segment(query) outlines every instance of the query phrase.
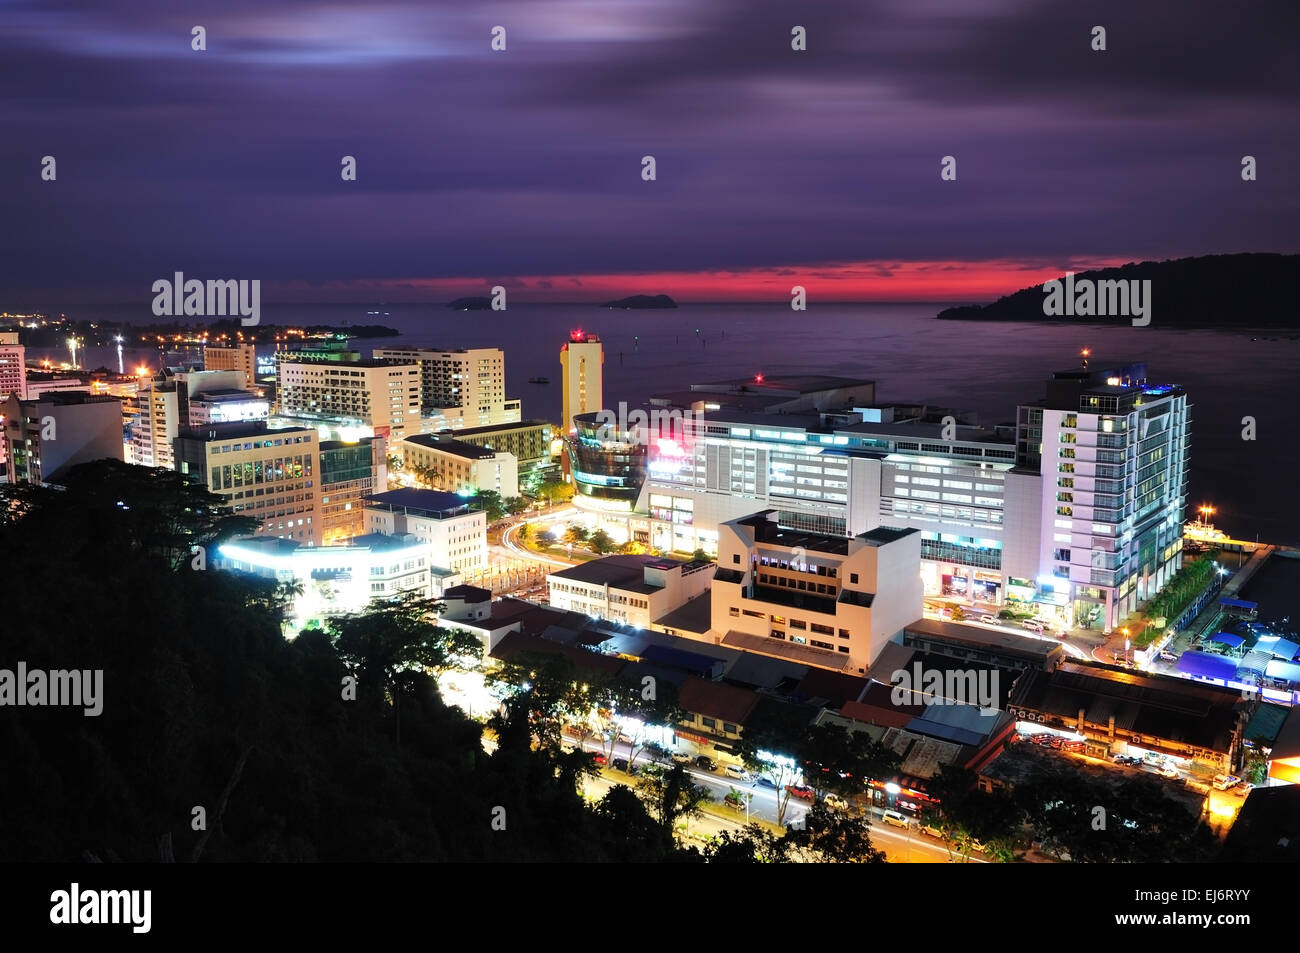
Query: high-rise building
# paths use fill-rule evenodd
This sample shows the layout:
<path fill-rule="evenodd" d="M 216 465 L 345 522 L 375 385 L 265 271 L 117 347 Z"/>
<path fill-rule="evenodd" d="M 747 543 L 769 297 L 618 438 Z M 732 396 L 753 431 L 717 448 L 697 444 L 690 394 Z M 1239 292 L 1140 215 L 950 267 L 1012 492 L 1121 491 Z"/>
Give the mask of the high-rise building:
<path fill-rule="evenodd" d="M 603 397 L 603 349 L 599 338 L 596 334 L 578 330 L 570 331 L 570 339 L 561 347 L 560 358 L 562 370 L 562 424 L 566 434 L 574 431 L 574 416 L 598 412 L 604 408 Z"/>
<path fill-rule="evenodd" d="M 444 349 L 425 347 L 391 347 L 374 349 L 373 358 L 402 364 L 417 363 L 420 369 L 421 410 L 425 415 L 445 417 L 452 428 L 479 427 L 520 422 L 521 400 L 506 398 L 505 363 L 504 353 L 500 348 Z"/>
<path fill-rule="evenodd" d="M 15 394 L 20 398 L 26 398 L 26 382 L 25 347 L 19 343 L 19 332 L 0 332 L 0 400 Z"/>
<path fill-rule="evenodd" d="M 320 496 L 320 466 L 319 445 L 315 431 L 307 428 L 268 429 L 265 422 L 211 424 L 198 429 L 184 431 L 174 439 L 174 457 L 178 471 L 207 486 L 210 491 L 223 497 L 234 513 L 262 520 L 255 534 L 294 540 L 305 545 L 320 545 L 322 529 L 318 504 Z"/>
<path fill-rule="evenodd" d="M 243 389 L 256 392 L 256 345 L 252 343 L 229 346 L 206 345 L 203 350 L 204 370 L 240 370 L 244 376 Z"/>
<path fill-rule="evenodd" d="M 326 441 L 320 442 L 321 479 L 321 516 L 323 545 L 331 545 L 365 534 L 362 499 L 374 493 L 385 491 L 387 482 L 387 441 L 380 436 L 351 442 Z"/>
<path fill-rule="evenodd" d="M 31 400 L 21 400 L 15 395 L 3 401 L 4 440 L 10 482 L 54 483 L 67 470 L 79 464 L 102 459 L 123 460 L 121 402 L 117 397 L 93 395 L 86 391 L 50 393 Z"/>
<path fill-rule="evenodd" d="M 302 425 L 321 423 L 356 427 L 395 441 L 420 431 L 420 366 L 414 362 L 399 364 L 384 360 L 344 360 L 280 361 L 277 397 L 278 414 Z"/>
<path fill-rule="evenodd" d="M 1190 408 L 1184 390 L 1175 384 L 1149 384 L 1144 363 L 1086 367 L 1057 373 L 1048 381 L 1046 398 L 1017 409 L 1017 464 L 1042 475 L 1040 552 L 1036 602 L 1056 613 L 1062 623 L 1109 629 L 1158 593 L 1181 566 L 1184 517 L 1187 490 Z"/>

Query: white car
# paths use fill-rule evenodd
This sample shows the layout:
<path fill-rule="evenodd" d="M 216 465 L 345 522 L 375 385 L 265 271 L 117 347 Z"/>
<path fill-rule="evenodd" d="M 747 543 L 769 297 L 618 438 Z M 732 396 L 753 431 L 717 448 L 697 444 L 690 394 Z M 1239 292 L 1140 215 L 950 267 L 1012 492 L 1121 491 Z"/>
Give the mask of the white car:
<path fill-rule="evenodd" d="M 829 793 L 825 796 L 824 800 L 828 807 L 837 810 L 847 810 L 849 806 L 848 802 L 842 797 L 834 793 Z"/>
<path fill-rule="evenodd" d="M 724 768 L 724 773 L 727 777 L 737 779 L 743 781 L 749 781 L 753 779 L 748 771 L 741 765 L 727 764 Z"/>
<path fill-rule="evenodd" d="M 910 822 L 908 818 L 899 812 L 891 810 L 885 810 L 882 815 L 882 819 L 885 823 L 895 827 L 906 828 L 910 827 Z"/>
<path fill-rule="evenodd" d="M 1159 654 L 1159 659 L 1172 662 L 1177 660 L 1177 656 L 1166 650 L 1162 650 Z"/>
<path fill-rule="evenodd" d="M 1216 790 L 1225 791 L 1234 787 L 1239 783 L 1240 779 L 1234 776 L 1223 774 L 1218 774 L 1213 780 L 1213 786 Z"/>
<path fill-rule="evenodd" d="M 1157 773 L 1161 776 L 1168 779 L 1176 779 L 1180 776 L 1178 772 L 1173 766 L 1168 764 L 1164 764 L 1157 768 Z"/>
<path fill-rule="evenodd" d="M 982 623 L 992 625 L 1000 625 L 1001 621 L 996 615 L 986 615 L 981 616 L 979 621 Z"/>
<path fill-rule="evenodd" d="M 1042 622 L 1034 619 L 1027 619 L 1022 621 L 1021 626 L 1025 629 L 1036 632 L 1040 634 L 1044 632 L 1044 626 Z"/>

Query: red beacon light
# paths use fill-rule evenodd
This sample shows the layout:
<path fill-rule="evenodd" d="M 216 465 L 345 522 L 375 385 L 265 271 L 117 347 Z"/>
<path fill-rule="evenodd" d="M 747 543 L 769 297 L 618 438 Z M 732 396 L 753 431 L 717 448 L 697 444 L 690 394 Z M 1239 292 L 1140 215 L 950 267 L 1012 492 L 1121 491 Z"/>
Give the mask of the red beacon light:
<path fill-rule="evenodd" d="M 764 376 L 760 373 L 755 375 L 755 383 L 762 384 L 764 380 Z"/>

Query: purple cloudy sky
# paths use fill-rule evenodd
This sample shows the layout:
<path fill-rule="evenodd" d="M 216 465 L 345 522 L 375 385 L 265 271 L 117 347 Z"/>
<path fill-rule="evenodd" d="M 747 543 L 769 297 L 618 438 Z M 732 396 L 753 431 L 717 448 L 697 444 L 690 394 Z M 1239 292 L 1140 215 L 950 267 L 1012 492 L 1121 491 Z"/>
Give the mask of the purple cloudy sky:
<path fill-rule="evenodd" d="M 1066 266 L 1233 251 L 1300 251 L 1297 96 L 1300 91 L 1300 2 L 1097 2 L 662 0 L 300 3 L 281 0 L 81 0 L 42 2 L 0 2 L 0 130 L 0 310 L 143 298 L 156 277 L 257 278 L 286 298 L 364 300 L 378 287 L 389 297 L 436 300 L 512 282 L 528 298 L 574 300 L 612 288 L 672 292 L 691 300 L 782 295 L 791 274 L 826 278 L 838 298 L 964 299 L 1013 290 Z M 940 156 L 957 156 L 958 181 L 940 182 Z M 357 156 L 358 182 L 340 181 L 340 156 Z M 655 155 L 659 181 L 640 181 L 640 156 Z M 1257 156 L 1260 181 L 1241 182 L 1240 160 Z M 792 25 L 808 28 L 808 52 L 790 51 Z M 40 181 L 41 156 L 56 156 L 58 181 Z M 506 26 L 508 51 L 490 51 L 490 29 Z M 1089 49 L 1093 25 L 1107 27 L 1107 52 Z M 190 50 L 193 25 L 207 28 L 207 51 Z"/>

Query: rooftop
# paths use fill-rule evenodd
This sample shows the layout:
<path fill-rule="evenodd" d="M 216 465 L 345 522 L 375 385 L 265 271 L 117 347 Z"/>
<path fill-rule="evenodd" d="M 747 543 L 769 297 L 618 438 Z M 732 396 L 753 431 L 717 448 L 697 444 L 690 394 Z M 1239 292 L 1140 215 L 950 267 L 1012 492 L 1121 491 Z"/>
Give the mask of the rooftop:
<path fill-rule="evenodd" d="M 664 557 L 644 555 L 611 555 L 550 573 L 554 578 L 645 593 L 657 591 L 663 587 L 645 583 L 645 568 L 668 570 L 689 565 L 685 562 Z"/>
<path fill-rule="evenodd" d="M 774 514 L 776 510 L 769 510 L 735 520 L 734 523 L 753 528 L 756 543 L 793 549 L 800 548 L 807 551 L 839 555 L 848 555 L 849 538 L 836 535 L 782 528 L 775 520 L 769 518 L 769 514 Z"/>
<path fill-rule="evenodd" d="M 910 634 L 939 639 L 945 642 L 1012 655 L 1018 655 L 1040 663 L 1048 656 L 1063 652 L 1059 644 L 1043 639 L 1036 639 L 1009 632 L 1004 629 L 926 619 L 921 619 L 904 626 L 904 637 Z"/>
<path fill-rule="evenodd" d="M 659 619 L 653 621 L 655 625 L 668 629 L 684 631 L 702 635 L 708 631 L 711 625 L 711 591 L 707 590 L 700 595 L 688 601 Z"/>
<path fill-rule="evenodd" d="M 439 433 L 449 433 L 454 436 L 479 436 L 537 427 L 548 427 L 552 426 L 549 422 L 537 419 L 519 420 L 519 422 L 442 431 Z"/>
<path fill-rule="evenodd" d="M 1151 739 L 1161 739 L 1223 753 L 1230 750 L 1242 697 L 1240 692 L 1176 677 L 1145 673 L 1112 666 L 1070 660 L 1049 672 L 1029 668 L 1016 682 L 1009 704 L 1075 721 L 1082 710 L 1088 723 L 1106 725 L 1112 717 L 1117 729 Z"/>
<path fill-rule="evenodd" d="M 401 488 L 371 495 L 363 498 L 363 506 L 394 511 L 402 511 L 442 519 L 477 511 L 472 508 L 470 501 L 456 493 L 427 489 Z"/>
<path fill-rule="evenodd" d="M 465 442 L 438 434 L 419 434 L 405 437 L 405 442 L 461 457 L 474 460 L 491 459 L 496 456 L 497 451 Z"/>
<path fill-rule="evenodd" d="M 178 437 L 208 442 L 257 437 L 273 438 L 288 435 L 310 435 L 314 439 L 316 435 L 315 429 L 303 427 L 293 427 L 270 429 L 265 421 L 247 421 L 243 422 L 216 422 L 205 424 L 199 427 L 181 431 Z"/>
<path fill-rule="evenodd" d="M 913 534 L 917 534 L 919 530 L 912 528 L 898 528 L 878 527 L 863 533 L 859 534 L 857 538 L 873 546 L 879 546 L 886 545 Z"/>
<path fill-rule="evenodd" d="M 753 711 L 759 700 L 759 696 L 751 690 L 689 676 L 678 687 L 678 702 L 687 711 L 741 726 Z"/>
<path fill-rule="evenodd" d="M 468 603 L 480 603 L 486 601 L 491 601 L 492 595 L 491 591 L 487 589 L 468 585 L 458 585 L 445 590 L 443 594 L 444 599 L 462 600 Z"/>

